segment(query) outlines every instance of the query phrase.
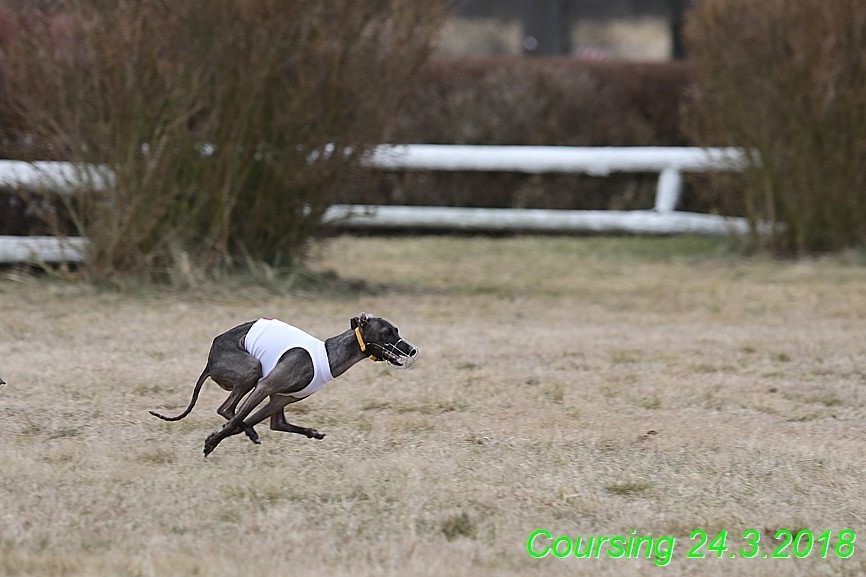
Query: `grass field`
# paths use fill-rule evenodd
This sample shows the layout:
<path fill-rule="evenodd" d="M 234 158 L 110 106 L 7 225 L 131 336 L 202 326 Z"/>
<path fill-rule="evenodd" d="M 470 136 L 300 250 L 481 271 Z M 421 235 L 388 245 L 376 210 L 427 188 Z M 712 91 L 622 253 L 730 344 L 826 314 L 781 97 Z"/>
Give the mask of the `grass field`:
<path fill-rule="evenodd" d="M 866 268 L 861 254 L 794 262 L 736 256 L 720 240 L 685 238 L 338 238 L 322 242 L 312 253 L 311 265 L 318 271 L 339 271 L 343 281 L 292 292 L 232 280 L 199 293 L 173 293 L 150 289 L 121 293 L 9 272 L 0 277 L 0 374 L 8 383 L 0 391 L 0 576 L 329 575 L 602 575 L 861 575 L 866 573 L 866 541 L 855 543 L 853 556 L 837 536 L 842 529 L 866 533 L 866 455 Z M 390 318 L 423 352 L 421 362 L 404 372 L 364 362 L 308 400 L 289 407 L 289 421 L 326 432 L 322 442 L 259 428 L 264 444 L 255 447 L 240 435 L 227 440 L 205 461 L 201 453 L 204 438 L 222 424 L 214 411 L 225 395 L 214 383 L 206 385 L 195 411 L 184 422 L 166 423 L 147 415 L 148 408 L 171 413 L 186 405 L 213 336 L 245 320 L 274 315 L 324 338 L 347 329 L 349 318 L 364 310 Z M 539 528 L 554 536 L 671 537 L 673 552 L 611 559 L 610 541 L 597 558 L 530 558 L 526 538 Z M 697 550 L 707 558 L 687 559 L 695 529 L 705 530 L 711 540 L 726 529 L 728 549 L 719 560 L 708 543 Z M 793 558 L 794 546 L 773 539 L 780 528 L 799 534 L 802 554 L 812 532 L 814 547 L 802 560 Z M 738 558 L 754 537 L 760 538 L 757 558 Z M 792 559 L 761 559 L 779 547 Z"/>

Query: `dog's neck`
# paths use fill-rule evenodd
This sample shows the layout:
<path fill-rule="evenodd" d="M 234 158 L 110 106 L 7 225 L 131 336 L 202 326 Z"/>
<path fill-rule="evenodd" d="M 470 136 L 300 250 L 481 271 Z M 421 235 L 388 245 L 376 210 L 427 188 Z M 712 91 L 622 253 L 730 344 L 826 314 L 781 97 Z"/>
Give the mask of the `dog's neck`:
<path fill-rule="evenodd" d="M 361 351 L 357 338 L 353 330 L 349 330 L 336 336 L 326 339 L 325 344 L 330 369 L 333 377 L 336 378 L 344 373 L 355 364 L 369 356 L 369 353 Z"/>

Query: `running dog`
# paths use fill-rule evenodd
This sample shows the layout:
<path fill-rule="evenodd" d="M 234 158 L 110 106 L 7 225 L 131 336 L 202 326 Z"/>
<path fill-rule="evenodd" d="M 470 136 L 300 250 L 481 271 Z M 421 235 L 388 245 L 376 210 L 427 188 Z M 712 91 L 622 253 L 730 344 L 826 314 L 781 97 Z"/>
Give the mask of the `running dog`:
<path fill-rule="evenodd" d="M 325 435 L 314 429 L 297 426 L 287 422 L 284 409 L 289 404 L 303 400 L 319 390 L 329 381 L 341 375 L 364 358 L 405 368 L 412 365 L 418 357 L 419 349 L 400 337 L 398 328 L 386 320 L 364 313 L 350 320 L 350 330 L 322 341 L 297 328 L 275 319 L 264 318 L 239 325 L 216 337 L 209 352 L 207 364 L 195 385 L 189 405 L 179 416 L 167 417 L 153 411 L 148 412 L 161 419 L 173 422 L 182 419 L 192 411 L 205 380 L 209 377 L 230 394 L 216 412 L 229 421 L 220 430 L 210 435 L 205 442 L 204 455 L 208 455 L 227 437 L 243 432 L 255 443 L 261 443 L 253 427 L 270 416 L 270 429 L 304 435 L 309 438 L 322 439 Z M 269 397 L 268 402 L 253 414 L 254 409 Z"/>

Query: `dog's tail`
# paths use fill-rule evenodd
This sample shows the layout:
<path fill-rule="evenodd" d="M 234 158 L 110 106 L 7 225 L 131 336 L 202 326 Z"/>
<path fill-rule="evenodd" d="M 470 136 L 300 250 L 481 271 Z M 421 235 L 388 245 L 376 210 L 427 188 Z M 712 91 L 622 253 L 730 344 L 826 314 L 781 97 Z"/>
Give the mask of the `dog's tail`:
<path fill-rule="evenodd" d="M 149 411 L 150 414 L 163 420 L 168 421 L 177 421 L 186 417 L 193 409 L 196 403 L 203 384 L 209 375 L 209 367 L 207 364 L 195 385 L 195 387 L 189 405 L 181 414 L 174 417 L 167 417 L 154 411 Z"/>

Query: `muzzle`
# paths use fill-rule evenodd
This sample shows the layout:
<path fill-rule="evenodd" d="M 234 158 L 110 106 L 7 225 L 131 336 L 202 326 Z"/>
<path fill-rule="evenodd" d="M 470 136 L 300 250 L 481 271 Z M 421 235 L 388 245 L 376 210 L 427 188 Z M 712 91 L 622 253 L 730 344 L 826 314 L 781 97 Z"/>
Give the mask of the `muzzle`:
<path fill-rule="evenodd" d="M 401 338 L 400 340 L 392 344 L 381 345 L 374 343 L 369 345 L 379 349 L 380 353 L 377 360 L 382 360 L 387 361 L 390 365 L 401 368 L 409 368 L 417 361 L 419 354 L 419 349 L 409 342 Z"/>
<path fill-rule="evenodd" d="M 386 361 L 389 365 L 401 368 L 409 368 L 417 361 L 420 350 L 411 343 L 401 338 L 395 343 L 391 343 L 383 345 L 376 343 L 366 343 L 361 334 L 360 328 L 355 328 L 355 334 L 362 352 L 370 352 L 369 358 L 375 362 Z M 374 348 L 378 353 L 377 355 L 373 350 Z"/>

